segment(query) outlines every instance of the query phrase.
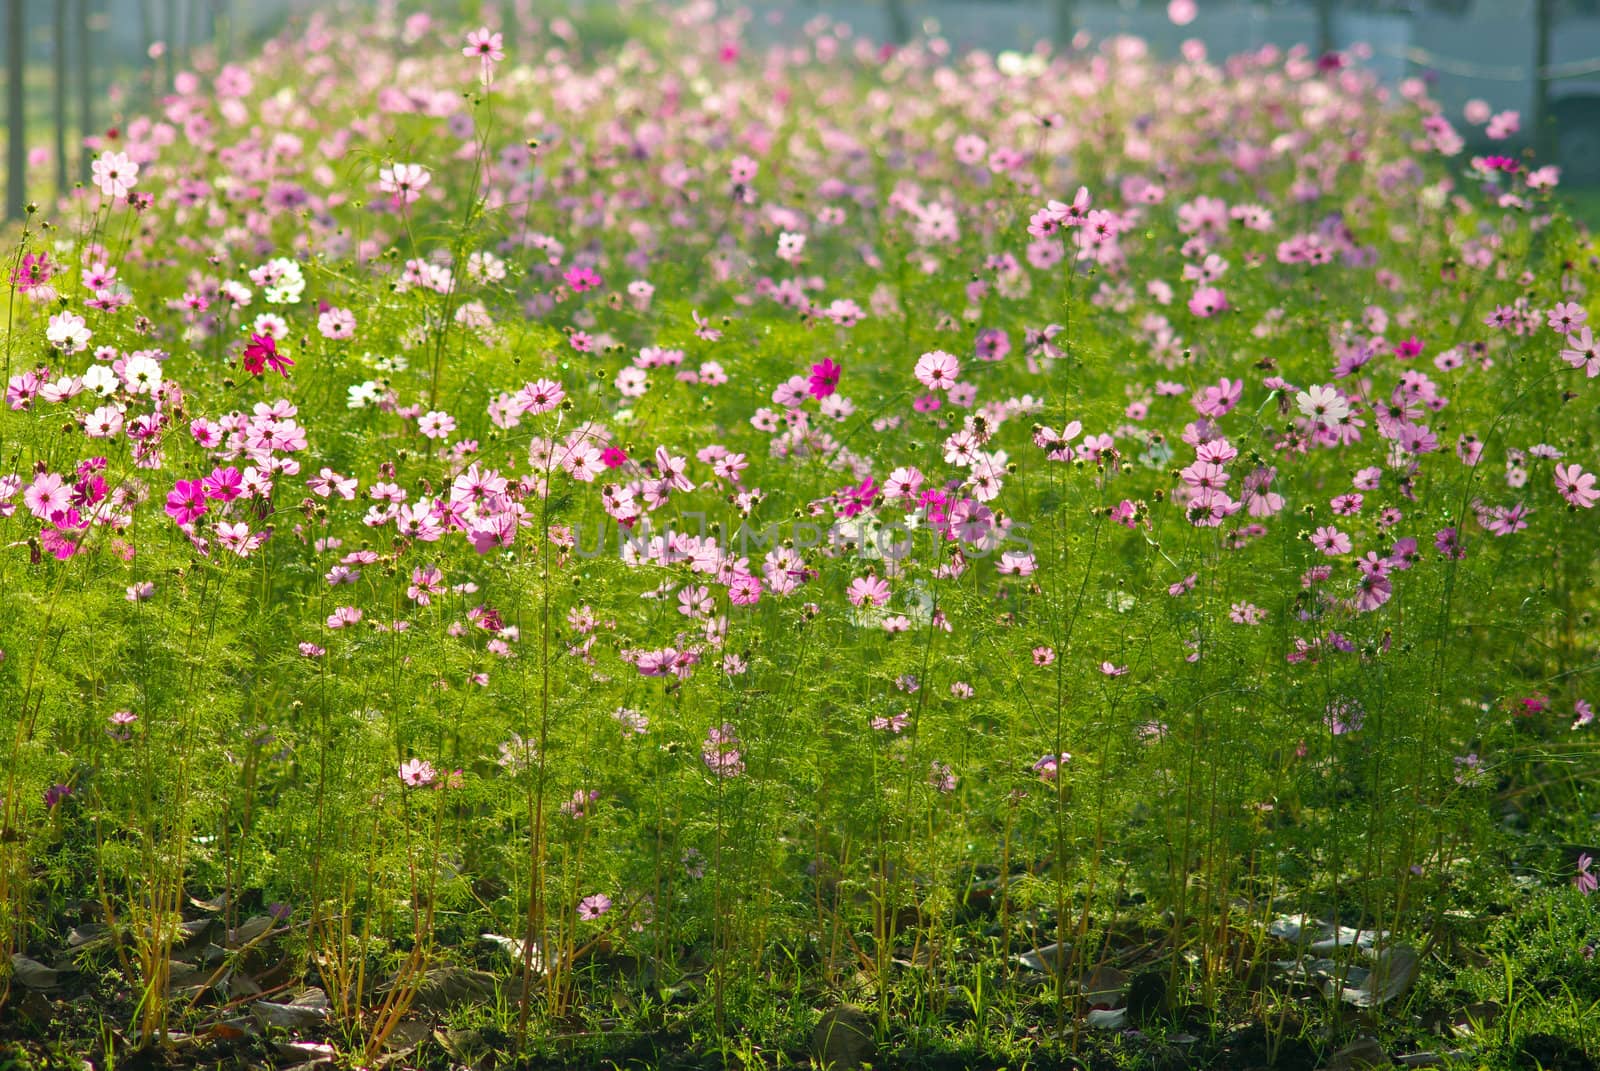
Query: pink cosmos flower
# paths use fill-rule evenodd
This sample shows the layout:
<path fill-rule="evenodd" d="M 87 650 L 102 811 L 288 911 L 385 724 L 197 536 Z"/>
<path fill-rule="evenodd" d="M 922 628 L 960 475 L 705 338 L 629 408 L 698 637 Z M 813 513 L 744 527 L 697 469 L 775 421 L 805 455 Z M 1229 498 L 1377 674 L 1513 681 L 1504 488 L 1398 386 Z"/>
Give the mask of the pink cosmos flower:
<path fill-rule="evenodd" d="M 735 575 L 729 583 L 729 600 L 731 604 L 741 606 L 754 605 L 760 600 L 763 588 L 762 579 L 749 573 L 742 572 Z"/>
<path fill-rule="evenodd" d="M 1267 611 L 1249 602 L 1243 601 L 1230 604 L 1230 620 L 1235 623 L 1255 626 L 1265 621 L 1267 617 Z"/>
<path fill-rule="evenodd" d="M 52 516 L 69 508 L 72 500 L 72 488 L 65 483 L 60 475 L 52 473 L 41 473 L 25 489 L 23 495 L 24 504 L 33 516 L 41 520 L 49 520 Z"/>
<path fill-rule="evenodd" d="M 1461 544 L 1458 531 L 1455 527 L 1449 527 L 1436 531 L 1434 538 L 1435 549 L 1443 556 L 1448 559 L 1463 559 L 1466 555 L 1465 549 Z"/>
<path fill-rule="evenodd" d="M 441 411 L 429 411 L 418 418 L 417 425 L 419 432 L 427 438 L 441 440 L 449 437 L 456 427 L 456 422 L 449 414 Z"/>
<path fill-rule="evenodd" d="M 1214 418 L 1225 416 L 1235 408 L 1242 397 L 1243 381 L 1224 377 L 1217 384 L 1209 386 L 1196 393 L 1192 400 L 1197 411 L 1203 416 Z"/>
<path fill-rule="evenodd" d="M 596 893 L 581 899 L 576 910 L 580 920 L 591 921 L 597 919 L 609 912 L 613 905 L 613 901 L 608 895 L 601 893 Z"/>
<path fill-rule="evenodd" d="M 437 777 L 437 770 L 427 761 L 415 758 L 406 759 L 400 766 L 398 773 L 399 779 L 408 787 L 417 788 L 426 787 L 434 783 Z"/>
<path fill-rule="evenodd" d="M 1547 323 L 1551 330 L 1561 335 L 1570 335 L 1586 323 L 1587 315 L 1586 310 L 1575 302 L 1557 304 L 1547 313 Z"/>
<path fill-rule="evenodd" d="M 1596 474 L 1585 472 L 1578 464 L 1564 465 L 1557 464 L 1554 470 L 1554 480 L 1557 491 L 1572 507 L 1580 509 L 1591 509 L 1600 499 L 1600 490 L 1596 489 Z"/>
<path fill-rule="evenodd" d="M 1001 556 L 996 566 L 998 572 L 1003 575 L 1026 577 L 1033 575 L 1037 568 L 1037 561 L 1033 554 L 1020 551 L 1004 551 Z"/>
<path fill-rule="evenodd" d="M 104 196 L 115 198 L 126 197 L 136 183 L 140 167 L 123 152 L 105 151 L 91 165 L 93 180 Z"/>
<path fill-rule="evenodd" d="M 1520 112 L 1507 110 L 1494 114 L 1490 119 L 1486 128 L 1486 135 L 1492 140 L 1505 140 L 1517 134 L 1521 130 Z"/>
<path fill-rule="evenodd" d="M 1600 888 L 1600 876 L 1590 870 L 1594 859 L 1587 853 L 1581 853 L 1577 861 L 1577 871 L 1574 881 L 1574 886 L 1585 896 L 1590 895 Z"/>
<path fill-rule="evenodd" d="M 409 163 L 397 163 L 380 168 L 379 177 L 379 186 L 382 191 L 393 195 L 402 204 L 411 204 L 420 199 L 422 192 L 431 182 L 431 173 L 424 165 Z"/>
<path fill-rule="evenodd" d="M 727 722 L 708 730 L 706 738 L 702 746 L 702 759 L 708 770 L 717 777 L 730 778 L 739 776 L 746 770 L 739 749 L 741 744 L 733 726 Z"/>
<path fill-rule="evenodd" d="M 346 477 L 327 467 L 322 467 L 317 474 L 307 480 L 307 486 L 318 497 L 327 498 L 333 495 L 348 501 L 354 499 L 358 481 L 352 477 Z"/>
<path fill-rule="evenodd" d="M 564 389 L 559 383 L 549 379 L 542 378 L 525 384 L 516 396 L 516 403 L 526 415 L 539 415 L 552 410 L 559 406 L 566 396 Z"/>
<path fill-rule="evenodd" d="M 268 532 L 253 533 L 244 522 L 230 522 L 224 521 L 217 524 L 216 533 L 218 544 L 241 558 L 247 557 L 262 545 Z"/>
<path fill-rule="evenodd" d="M 886 581 L 874 575 L 855 578 L 847 588 L 847 596 L 852 605 L 859 607 L 869 603 L 874 607 L 880 607 L 887 603 L 890 596 L 890 588 Z"/>
<path fill-rule="evenodd" d="M 1589 327 L 1584 326 L 1575 334 L 1567 334 L 1567 340 L 1572 344 L 1560 352 L 1560 358 L 1575 369 L 1583 369 L 1587 378 L 1600 377 L 1600 345 L 1597 345 Z"/>
<path fill-rule="evenodd" d="M 928 389 L 938 391 L 948 391 L 955 383 L 959 374 L 959 360 L 953 355 L 943 351 L 932 351 L 922 354 L 919 358 L 914 369 L 914 375 L 919 382 Z"/>
<path fill-rule="evenodd" d="M 342 308 L 332 308 L 320 313 L 318 320 L 318 331 L 325 338 L 335 341 L 347 340 L 354 337 L 356 322 L 354 314 Z"/>
<path fill-rule="evenodd" d="M 1043 780 L 1047 782 L 1055 782 L 1061 768 L 1071 761 L 1072 755 L 1064 752 L 1059 754 L 1047 754 L 1035 761 L 1031 768 Z"/>
<path fill-rule="evenodd" d="M 1527 518 L 1533 510 L 1519 502 L 1511 506 L 1496 506 L 1480 515 L 1480 521 L 1488 532 L 1498 537 L 1508 536 L 1527 529 Z"/>
<path fill-rule="evenodd" d="M 656 464 L 662 480 L 670 489 L 686 493 L 694 490 L 695 485 L 686 475 L 687 458 L 681 456 L 671 455 L 664 446 L 658 446 L 655 453 Z"/>
<path fill-rule="evenodd" d="M 355 607 L 339 607 L 326 618 L 325 624 L 331 630 L 339 630 L 359 623 L 364 617 L 363 611 Z"/>
<path fill-rule="evenodd" d="M 133 735 L 131 727 L 137 720 L 137 716 L 130 711 L 116 711 L 107 718 L 111 727 L 106 730 L 108 736 L 115 740 L 126 742 L 132 739 Z"/>
<path fill-rule="evenodd" d="M 492 80 L 493 65 L 505 59 L 502 33 L 492 32 L 485 26 L 468 33 L 462 53 L 465 57 L 472 58 L 477 57 L 481 62 L 481 79 L 484 85 L 488 85 Z"/>
<path fill-rule="evenodd" d="M 1352 548 L 1352 541 L 1348 535 L 1331 526 L 1322 526 L 1317 528 L 1310 538 L 1312 545 L 1323 554 L 1330 556 L 1336 556 L 1349 553 Z"/>
<path fill-rule="evenodd" d="M 561 812 L 570 817 L 578 819 L 584 818 L 590 811 L 591 805 L 597 802 L 600 797 L 599 791 L 594 789 L 586 790 L 580 788 L 574 791 L 570 799 L 561 804 Z"/>
<path fill-rule="evenodd" d="M 1370 612 L 1382 606 L 1393 596 L 1393 582 L 1381 571 L 1364 569 L 1362 575 L 1358 581 L 1354 605 L 1358 612 Z"/>
<path fill-rule="evenodd" d="M 1359 731 L 1364 723 L 1365 712 L 1359 703 L 1354 700 L 1344 699 L 1336 699 L 1328 704 L 1323 720 L 1332 735 L 1338 736 Z"/>
<path fill-rule="evenodd" d="M 1230 306 L 1225 292 L 1219 288 L 1207 286 L 1196 289 L 1188 304 L 1188 308 L 1193 315 L 1202 318 L 1209 318 L 1227 310 Z"/>
<path fill-rule="evenodd" d="M 1179 475 L 1186 485 L 1201 491 L 1221 491 L 1231 479 L 1231 475 L 1221 466 L 1207 462 L 1197 461 L 1180 471 Z"/>

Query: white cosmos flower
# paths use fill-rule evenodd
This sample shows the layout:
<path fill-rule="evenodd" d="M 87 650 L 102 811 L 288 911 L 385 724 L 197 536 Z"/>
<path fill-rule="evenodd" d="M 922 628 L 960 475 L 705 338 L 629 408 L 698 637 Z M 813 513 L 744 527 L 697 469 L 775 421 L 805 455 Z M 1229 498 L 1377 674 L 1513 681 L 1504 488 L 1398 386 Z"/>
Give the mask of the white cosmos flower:
<path fill-rule="evenodd" d="M 1314 385 L 1307 390 L 1300 392 L 1296 397 L 1297 405 L 1302 414 L 1323 426 L 1336 425 L 1350 415 L 1350 410 L 1348 405 L 1336 389 L 1330 386 Z"/>

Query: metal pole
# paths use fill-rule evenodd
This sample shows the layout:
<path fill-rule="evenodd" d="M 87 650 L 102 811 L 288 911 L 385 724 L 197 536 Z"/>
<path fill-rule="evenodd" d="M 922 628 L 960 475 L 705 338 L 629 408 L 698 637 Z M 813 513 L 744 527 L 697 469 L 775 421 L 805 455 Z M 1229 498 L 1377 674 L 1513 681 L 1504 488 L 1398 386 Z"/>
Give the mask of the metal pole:
<path fill-rule="evenodd" d="M 92 14 L 89 0 L 76 0 L 76 21 L 78 32 L 79 47 L 77 55 L 78 66 L 80 119 L 79 126 L 80 148 L 80 181 L 88 183 L 91 173 L 91 160 L 90 149 L 84 141 L 94 133 L 93 66 L 93 55 L 90 23 Z"/>
<path fill-rule="evenodd" d="M 889 29 L 889 33 L 892 43 L 899 45 L 903 45 L 909 41 L 911 35 L 910 24 L 903 0 L 886 0 Z"/>
<path fill-rule="evenodd" d="M 9 218 L 21 218 L 25 215 L 26 197 L 26 125 L 24 68 L 25 0 L 7 0 L 7 100 L 8 122 L 7 155 L 7 196 L 6 211 Z"/>
<path fill-rule="evenodd" d="M 211 11 L 211 35 L 217 54 L 217 60 L 219 65 L 232 60 L 232 17 L 230 0 L 213 0 Z"/>
<path fill-rule="evenodd" d="M 162 30 L 164 43 L 162 84 L 159 95 L 164 96 L 173 84 L 175 69 L 175 57 L 178 15 L 177 10 L 177 0 L 165 0 L 163 7 L 163 25 Z"/>
<path fill-rule="evenodd" d="M 1076 28 L 1075 12 L 1076 0 L 1054 0 L 1054 35 L 1057 46 L 1065 49 L 1072 41 Z"/>
<path fill-rule="evenodd" d="M 140 98 L 135 106 L 141 110 L 149 110 L 158 94 L 156 82 L 158 76 L 155 63 L 150 56 L 150 50 L 155 41 L 154 28 L 153 0 L 139 0 L 138 6 L 140 33 L 140 53 L 138 61 L 138 82 Z"/>
<path fill-rule="evenodd" d="M 54 142 L 58 191 L 64 194 L 70 186 L 69 163 L 67 149 L 66 129 L 68 121 L 68 78 L 67 59 L 68 37 L 67 31 L 68 19 L 67 4 L 57 2 L 54 11 L 53 36 L 54 65 L 53 76 L 53 102 Z"/>
<path fill-rule="evenodd" d="M 1319 55 L 1327 55 L 1335 51 L 1334 28 L 1334 11 L 1333 0 L 1317 0 L 1316 8 L 1317 30 L 1317 48 Z"/>
<path fill-rule="evenodd" d="M 1551 47 L 1555 19 L 1554 0 L 1538 0 L 1536 8 L 1534 131 L 1534 146 L 1541 162 L 1549 162 L 1556 157 L 1556 129 L 1550 106 L 1550 79 Z"/>

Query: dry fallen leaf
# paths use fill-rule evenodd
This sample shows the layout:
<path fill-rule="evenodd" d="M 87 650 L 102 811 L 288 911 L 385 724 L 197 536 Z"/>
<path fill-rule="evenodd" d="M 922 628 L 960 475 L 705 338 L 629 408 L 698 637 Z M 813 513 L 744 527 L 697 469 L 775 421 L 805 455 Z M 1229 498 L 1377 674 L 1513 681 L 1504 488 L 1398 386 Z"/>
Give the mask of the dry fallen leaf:
<path fill-rule="evenodd" d="M 1015 961 L 1034 970 L 1049 973 L 1056 973 L 1064 970 L 1071 961 L 1071 945 L 1052 944 L 1023 953 L 1015 957 Z"/>
<path fill-rule="evenodd" d="M 1359 1037 L 1333 1054 L 1325 1066 L 1325 1071 L 1364 1071 L 1375 1068 L 1391 1066 L 1391 1061 L 1383 1048 L 1375 1039 L 1368 1037 Z"/>
<path fill-rule="evenodd" d="M 306 1029 L 318 1025 L 327 1018 L 330 1008 L 327 996 L 321 988 L 312 987 L 297 994 L 288 1004 L 257 1000 L 251 1006 L 258 1018 L 271 1025 L 294 1029 Z"/>
<path fill-rule="evenodd" d="M 1123 994 L 1128 984 L 1129 975 L 1111 966 L 1103 965 L 1093 969 L 1090 973 L 1080 984 L 1080 990 L 1088 1004 L 1109 1006 L 1123 1003 Z"/>
<path fill-rule="evenodd" d="M 1346 987 L 1340 991 L 1340 998 L 1356 1007 L 1365 1008 L 1376 1007 L 1404 995 L 1416 980 L 1421 964 L 1421 957 L 1415 949 L 1405 945 L 1392 945 L 1376 956 L 1373 967 L 1364 981 L 1354 988 Z"/>
<path fill-rule="evenodd" d="M 519 939 L 488 932 L 481 933 L 481 939 L 506 953 L 514 963 L 520 967 L 528 950 L 524 942 Z M 531 950 L 531 966 L 534 972 L 542 972 L 543 966 L 539 948 L 535 943 Z"/>
<path fill-rule="evenodd" d="M 61 972 L 48 967 L 26 956 L 14 953 L 11 957 L 12 975 L 15 981 L 27 988 L 35 990 L 47 990 L 55 988 L 59 983 Z"/>

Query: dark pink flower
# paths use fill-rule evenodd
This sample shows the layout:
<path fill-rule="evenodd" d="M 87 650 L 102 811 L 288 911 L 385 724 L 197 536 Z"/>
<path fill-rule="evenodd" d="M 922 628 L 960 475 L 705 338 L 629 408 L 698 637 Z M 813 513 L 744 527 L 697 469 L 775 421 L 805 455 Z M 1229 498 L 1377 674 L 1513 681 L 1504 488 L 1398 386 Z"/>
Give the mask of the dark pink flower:
<path fill-rule="evenodd" d="M 202 480 L 178 480 L 166 500 L 165 511 L 179 526 L 190 524 L 208 511 L 205 493 Z"/>
<path fill-rule="evenodd" d="M 830 359 L 825 359 L 821 362 L 811 366 L 809 381 L 809 393 L 819 399 L 832 395 L 836 390 L 843 370 Z"/>

